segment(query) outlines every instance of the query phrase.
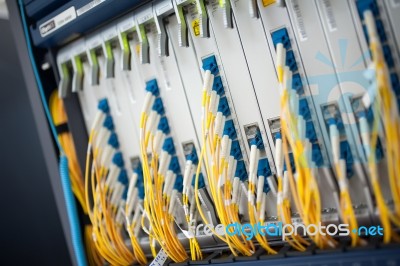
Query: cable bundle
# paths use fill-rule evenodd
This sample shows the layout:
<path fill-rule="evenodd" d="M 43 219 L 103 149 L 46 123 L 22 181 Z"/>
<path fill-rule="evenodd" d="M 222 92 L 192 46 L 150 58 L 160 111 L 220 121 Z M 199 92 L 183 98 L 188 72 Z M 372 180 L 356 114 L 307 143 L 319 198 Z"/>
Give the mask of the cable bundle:
<path fill-rule="evenodd" d="M 170 130 L 164 112 L 159 94 L 157 83 L 153 80 L 148 82 L 146 88 L 147 92 L 145 97 L 140 124 L 140 143 L 145 192 L 145 196 L 143 204 L 145 212 L 142 218 L 142 227 L 149 236 L 152 253 L 155 258 L 156 254 L 156 241 L 169 257 L 176 262 L 181 262 L 188 259 L 184 246 L 179 240 L 176 233 L 174 215 L 176 204 L 176 198 L 179 188 L 178 182 L 182 181 L 182 177 L 176 174 L 179 168 L 179 164 L 176 157 L 173 157 L 175 151 L 174 144 L 171 137 L 168 137 Z"/>
<path fill-rule="evenodd" d="M 240 223 L 239 211 L 238 213 L 240 179 L 236 172 L 237 160 L 229 153 L 231 152 L 232 140 L 227 131 L 223 131 L 226 118 L 220 111 L 217 111 L 219 100 L 219 96 L 216 91 L 212 89 L 214 79 L 214 75 L 208 70 L 206 70 L 204 76 L 202 104 L 203 113 L 202 120 L 202 139 L 203 143 L 200 156 L 199 163 L 197 167 L 195 183 L 195 197 L 198 210 L 203 221 L 207 224 L 211 223 L 205 216 L 201 208 L 198 192 L 198 186 L 201 169 L 201 166 L 204 162 L 207 181 L 216 212 L 221 222 L 225 227 L 231 224 Z M 232 235 L 222 236 L 218 234 L 213 229 L 213 233 L 221 240 L 227 244 L 234 255 L 238 257 L 238 253 L 251 257 L 255 250 L 254 244 L 242 235 Z"/>
<path fill-rule="evenodd" d="M 290 196 L 294 200 L 295 206 L 305 226 L 313 224 L 317 225 L 322 222 L 321 217 L 321 200 L 318 186 L 315 175 L 316 166 L 311 157 L 311 144 L 305 133 L 305 121 L 302 115 L 298 115 L 298 107 L 299 99 L 297 93 L 292 87 L 292 73 L 285 64 L 286 50 L 281 42 L 277 46 L 277 67 L 278 79 L 280 87 L 281 103 L 281 134 L 277 134 L 276 139 L 276 164 L 278 180 L 278 196 L 277 203 L 278 215 L 284 224 L 292 224 Z M 333 247 L 337 244 L 329 235 L 317 232 L 309 236 L 319 248 Z M 304 251 L 310 243 L 299 236 L 295 234 L 288 238 L 288 243 L 297 250 Z M 289 153 L 293 154 L 294 165 L 292 166 Z"/>
<path fill-rule="evenodd" d="M 258 223 L 264 225 L 266 193 L 264 189 L 266 180 L 264 175 L 257 175 L 257 171 L 259 160 L 259 155 L 260 151 L 254 140 L 251 144 L 249 175 L 248 198 L 248 209 L 249 213 L 250 223 L 254 225 Z M 264 235 L 258 234 L 255 235 L 256 239 L 261 246 L 270 254 L 276 254 L 277 252 L 270 247 L 267 238 L 265 237 L 266 231 Z M 256 205 L 255 202 L 255 193 L 257 191 Z"/>
<path fill-rule="evenodd" d="M 49 103 L 51 115 L 58 134 L 58 139 L 60 144 L 64 151 L 65 155 L 68 159 L 69 163 L 68 163 L 72 190 L 74 194 L 86 215 L 88 212 L 85 200 L 85 195 L 84 180 L 80 169 L 72 136 L 68 129 L 67 124 L 68 120 L 64 108 L 62 100 L 58 96 L 57 91 L 54 91 L 51 95 Z M 89 265 L 103 265 L 103 260 L 95 247 L 92 237 L 92 225 L 86 225 L 84 234 L 85 238 L 86 249 Z"/>
<path fill-rule="evenodd" d="M 399 180 L 395 174 L 399 173 L 400 159 L 400 128 L 399 111 L 395 94 L 391 87 L 388 68 L 384 56 L 379 36 L 378 35 L 372 12 L 368 10 L 364 12 L 365 23 L 369 38 L 369 45 L 372 57 L 371 70 L 369 77 L 372 81 L 372 83 L 367 94 L 363 98 L 363 102 L 366 108 L 371 108 L 373 113 L 372 130 L 368 122 L 365 113 L 359 117 L 361 136 L 368 163 L 370 178 L 373 189 L 381 223 L 385 233 L 383 239 L 384 243 L 389 243 L 391 240 L 400 241 L 399 237 L 392 228 L 392 224 L 400 227 L 400 185 Z M 379 130 L 383 130 L 384 135 L 383 140 L 385 144 L 386 150 L 387 165 L 391 191 L 394 205 L 394 211 L 390 210 L 385 201 L 382 192 L 378 175 L 376 149 L 377 149 Z"/>
<path fill-rule="evenodd" d="M 92 235 L 95 245 L 98 251 L 104 259 L 113 265 L 129 265 L 139 261 L 125 243 L 123 233 L 124 211 L 127 189 L 128 179 L 121 153 L 118 151 L 119 145 L 117 137 L 113 131 L 114 127 L 112 119 L 109 113 L 109 108 L 107 99 L 99 100 L 98 110 L 91 128 L 87 152 L 85 179 L 85 195 L 86 203 L 90 220 L 93 226 Z"/>
<path fill-rule="evenodd" d="M 192 260 L 201 260 L 203 257 L 199 244 L 196 237 L 196 231 L 190 231 L 196 224 L 196 217 L 197 217 L 194 188 L 191 186 L 193 179 L 194 172 L 195 168 L 198 163 L 198 160 L 195 148 L 193 145 L 192 149 L 188 155 L 186 155 L 186 159 L 187 159 L 184 172 L 183 181 L 182 199 L 185 216 L 186 220 L 189 230 L 187 236 L 189 238 L 190 254 Z"/>

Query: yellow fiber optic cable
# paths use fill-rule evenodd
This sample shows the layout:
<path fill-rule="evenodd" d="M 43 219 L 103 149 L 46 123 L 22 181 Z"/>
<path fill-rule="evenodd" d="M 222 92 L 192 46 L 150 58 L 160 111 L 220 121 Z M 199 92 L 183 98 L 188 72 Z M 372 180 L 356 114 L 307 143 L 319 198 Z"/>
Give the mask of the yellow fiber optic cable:
<path fill-rule="evenodd" d="M 140 130 L 140 137 L 141 155 L 143 166 L 143 172 L 145 191 L 144 208 L 146 213 L 146 217 L 150 226 L 152 234 L 149 237 L 157 241 L 160 246 L 167 254 L 170 258 L 176 262 L 182 262 L 188 258 L 185 250 L 182 244 L 179 240 L 176 233 L 173 212 L 169 214 L 169 208 L 171 204 L 175 204 L 175 198 L 171 199 L 168 207 L 166 204 L 167 202 L 162 194 L 165 178 L 164 173 L 159 173 L 159 156 L 158 151 L 154 146 L 154 135 L 147 127 L 149 116 L 146 109 L 146 100 L 144 106 L 144 110 L 141 115 Z M 150 161 L 147 152 L 150 145 L 151 151 L 151 158 Z M 148 92 L 148 100 L 155 96 Z M 151 245 L 153 256 L 155 252 L 153 245 Z M 142 219 L 142 225 L 144 225 L 144 219 Z M 152 106 L 148 105 L 148 109 Z"/>
<path fill-rule="evenodd" d="M 319 190 L 310 156 L 310 143 L 302 134 L 299 130 L 299 127 L 305 127 L 303 118 L 297 115 L 297 109 L 298 97 L 292 89 L 291 84 L 292 75 L 290 70 L 285 65 L 285 57 L 286 51 L 282 44 L 277 44 L 277 70 L 281 96 L 281 139 L 277 138 L 276 144 L 277 150 L 277 156 L 278 198 L 278 214 L 284 223 L 291 223 L 291 208 L 288 193 L 290 191 L 296 207 L 305 226 L 312 224 L 317 224 L 321 222 L 321 202 Z M 317 233 L 309 236 L 319 248 L 333 247 L 337 244 L 330 235 Z M 299 236 L 294 235 L 288 238 L 288 243 L 295 248 L 301 251 L 305 250 L 309 243 Z M 293 154 L 293 158 L 297 173 L 293 173 L 289 156 L 289 147 Z M 283 161 L 285 162 L 287 171 L 283 172 Z M 293 176 L 296 175 L 296 180 Z"/>
<path fill-rule="evenodd" d="M 360 123 L 362 138 L 368 160 L 368 165 L 373 189 L 380 218 L 384 231 L 384 235 L 383 239 L 384 243 L 389 243 L 391 240 L 400 241 L 399 237 L 392 228 L 392 223 L 400 227 L 400 186 L 395 174 L 399 172 L 400 152 L 400 121 L 398 115 L 399 110 L 397 105 L 396 98 L 390 86 L 388 68 L 385 61 L 379 37 L 378 36 L 372 12 L 368 10 L 364 12 L 364 16 L 369 39 L 369 43 L 372 59 L 372 64 L 375 76 L 376 84 L 376 88 L 371 88 L 377 91 L 371 92 L 376 94 L 371 105 L 373 111 L 374 117 L 372 128 L 372 132 L 369 132 L 368 125 L 365 118 L 360 118 Z M 376 155 L 376 148 L 378 140 L 378 125 L 382 119 L 383 130 L 385 134 L 384 142 L 386 147 L 386 155 L 389 178 L 389 182 L 394 204 L 394 214 L 388 207 L 384 199 L 380 185 L 378 175 Z"/>

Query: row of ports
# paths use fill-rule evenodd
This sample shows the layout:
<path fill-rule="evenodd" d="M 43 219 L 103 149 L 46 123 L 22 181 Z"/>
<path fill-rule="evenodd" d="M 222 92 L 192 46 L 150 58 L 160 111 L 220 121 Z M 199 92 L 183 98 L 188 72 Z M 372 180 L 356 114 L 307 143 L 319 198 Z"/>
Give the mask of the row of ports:
<path fill-rule="evenodd" d="M 178 157 L 177 158 L 176 151 L 174 141 L 170 133 L 171 132 L 167 117 L 166 118 L 163 102 L 160 96 L 158 84 L 156 79 L 153 79 L 146 82 L 146 91 L 151 92 L 156 98 L 152 107 L 153 112 L 154 110 L 157 114 L 161 116 L 157 129 L 162 131 L 166 136 L 166 138 L 162 146 L 162 150 L 166 152 L 172 156 L 168 169 L 169 170 L 176 174 L 176 180 L 174 186 L 174 188 L 181 192 L 183 188 L 183 177 L 181 173 L 181 168 Z"/>
<path fill-rule="evenodd" d="M 286 61 L 285 63 L 290 69 L 293 73 L 292 80 L 292 88 L 296 91 L 299 96 L 304 94 L 304 90 L 300 75 L 298 72 L 298 67 L 294 53 L 292 49 L 292 46 L 288 32 L 286 28 L 281 28 L 271 33 L 272 39 L 275 49 L 278 43 L 282 43 L 283 46 L 286 50 Z M 303 117 L 306 122 L 306 136 L 312 144 L 312 159 L 318 168 L 320 166 L 323 164 L 323 159 L 321 150 L 319 145 L 317 136 L 314 124 L 312 120 L 311 113 L 306 97 L 299 100 L 299 108 L 298 113 Z M 292 168 L 294 169 L 293 158 L 292 152 L 289 154 L 290 159 Z"/>
<path fill-rule="evenodd" d="M 212 88 L 220 97 L 218 108 L 218 112 L 221 112 L 226 118 L 226 120 L 223 131 L 223 135 L 227 135 L 232 141 L 230 155 L 234 157 L 237 161 L 235 176 L 239 177 L 241 180 L 245 180 L 248 178 L 248 174 L 246 168 L 243 158 L 243 156 L 234 122 L 232 118 L 232 113 L 225 92 L 217 61 L 215 55 L 211 55 L 202 59 L 202 67 L 204 71 L 209 70 L 214 76 L 214 82 Z"/>

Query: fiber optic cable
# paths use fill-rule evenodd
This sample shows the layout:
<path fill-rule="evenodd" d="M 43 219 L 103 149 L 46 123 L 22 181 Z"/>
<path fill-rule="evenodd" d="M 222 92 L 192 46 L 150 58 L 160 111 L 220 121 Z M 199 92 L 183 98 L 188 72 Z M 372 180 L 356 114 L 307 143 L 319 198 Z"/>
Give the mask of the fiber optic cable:
<path fill-rule="evenodd" d="M 87 214 L 87 208 L 86 203 L 84 197 L 84 180 L 78 163 L 75 149 L 71 134 L 67 131 L 65 129 L 65 126 L 67 122 L 67 118 L 64 109 L 62 100 L 58 96 L 58 92 L 54 91 L 50 98 L 50 109 L 53 119 L 54 125 L 58 128 L 64 127 L 64 131 L 63 132 L 59 131 L 58 136 L 60 144 L 63 148 L 66 156 L 69 160 L 69 169 L 71 180 L 72 190 L 77 198 L 85 214 Z M 100 265 L 102 260 L 94 245 L 92 237 L 92 225 L 85 225 L 85 242 L 89 265 Z"/>
<path fill-rule="evenodd" d="M 369 44 L 372 60 L 373 83 L 369 89 L 369 98 L 365 97 L 363 99 L 364 104 L 367 108 L 371 107 L 373 114 L 372 130 L 370 130 L 365 115 L 359 117 L 361 136 L 366 156 L 368 160 L 368 164 L 370 175 L 380 219 L 385 233 L 383 239 L 383 243 L 389 243 L 391 240 L 400 241 L 399 237 L 392 228 L 392 223 L 400 227 L 400 186 L 395 174 L 399 172 L 400 154 L 400 121 L 398 115 L 399 109 L 395 100 L 396 98 L 390 85 L 389 78 L 388 68 L 385 61 L 381 44 L 378 35 L 372 12 L 368 10 L 363 13 L 369 38 Z M 385 142 L 386 150 L 387 165 L 389 177 L 389 182 L 394 205 L 394 213 L 390 210 L 385 201 L 380 185 L 378 174 L 376 152 L 378 140 L 378 132 L 380 122 L 383 127 L 383 131 L 385 134 L 383 141 Z"/>
<path fill-rule="evenodd" d="M 167 137 L 169 130 L 167 127 L 162 128 L 161 118 L 165 120 L 163 124 L 167 123 L 166 117 L 160 118 L 157 129 L 163 131 L 164 137 L 160 137 L 157 141 L 157 133 L 155 129 L 158 119 L 158 115 L 163 117 L 163 108 L 157 108 L 161 105 L 157 104 L 159 93 L 156 81 L 149 81 L 146 86 L 146 94 L 141 115 L 140 128 L 140 136 L 141 156 L 143 164 L 143 172 L 145 192 L 144 207 L 146 214 L 142 219 L 142 227 L 146 218 L 148 222 L 150 230 L 148 231 L 151 242 L 156 241 L 172 260 L 179 262 L 186 260 L 188 258 L 185 250 L 178 238 L 175 230 L 174 211 L 176 196 L 163 195 L 163 186 L 166 180 L 167 175 L 174 151 L 174 145 L 172 139 Z M 152 252 L 155 256 L 155 245 L 151 243 Z M 165 139 L 163 144 L 160 143 L 160 139 Z M 149 158 L 148 151 L 150 151 L 151 158 Z M 170 193 L 174 194 L 175 189 Z M 157 112 L 156 116 L 153 111 Z M 161 152 L 159 150 L 162 145 Z M 163 135 L 159 133 L 158 136 Z"/>
<path fill-rule="evenodd" d="M 278 143 L 276 152 L 278 165 L 279 169 L 277 169 L 278 188 L 277 201 L 277 207 L 278 215 L 284 224 L 291 224 L 291 210 L 288 192 L 289 192 L 289 173 L 291 178 L 292 176 L 291 169 L 286 140 L 287 134 L 286 132 L 293 132 L 286 130 L 286 122 L 290 125 L 293 124 L 293 116 L 287 115 L 288 110 L 288 106 L 287 102 L 289 101 L 288 88 L 285 87 L 284 80 L 286 51 L 280 42 L 277 46 L 277 67 L 278 79 L 281 97 L 281 126 L 282 142 L 279 137 L 277 143 Z M 297 250 L 305 251 L 307 243 L 297 235 L 288 237 L 288 243 Z M 299 208 L 298 198 L 294 195 L 292 195 L 295 201 L 297 209 L 301 212 Z M 283 163 L 285 160 L 288 171 L 284 171 L 283 167 L 284 167 Z"/>
<path fill-rule="evenodd" d="M 355 215 L 351 198 L 349 191 L 347 179 L 346 174 L 346 164 L 345 160 L 340 158 L 340 143 L 339 134 L 335 120 L 332 118 L 329 122 L 329 129 L 330 141 L 332 146 L 333 162 L 335 166 L 337 180 L 339 185 L 340 193 L 340 209 L 342 214 L 342 218 L 345 224 L 349 224 L 350 231 L 358 228 L 358 223 Z M 351 234 L 351 245 L 355 246 L 361 243 L 358 234 Z"/>
<path fill-rule="evenodd" d="M 114 265 L 129 265 L 138 261 L 136 257 L 135 249 L 138 246 L 133 246 L 134 250 L 133 253 L 126 245 L 122 236 L 124 217 L 122 213 L 127 194 L 128 179 L 121 154 L 118 150 L 119 146 L 117 137 L 113 130 L 114 128 L 112 119 L 109 113 L 109 108 L 107 99 L 99 100 L 98 109 L 91 128 L 88 145 L 85 178 L 85 198 L 88 209 L 89 217 L 93 226 L 92 233 L 97 250 L 105 260 Z"/>
<path fill-rule="evenodd" d="M 129 185 L 127 193 L 127 198 L 126 202 L 125 209 L 126 229 L 129 235 L 131 242 L 134 255 L 138 259 L 139 264 L 143 265 L 147 264 L 147 259 L 145 255 L 143 250 L 140 245 L 137 237 L 139 232 L 140 226 L 140 220 L 142 215 L 141 206 L 138 195 L 139 194 L 138 189 L 136 186 L 138 178 L 138 173 L 134 172 L 129 182 Z M 131 219 L 131 214 L 133 210 L 134 206 L 136 206 L 133 217 Z"/>
<path fill-rule="evenodd" d="M 194 146 L 192 152 L 186 156 L 187 161 L 186 162 L 183 179 L 183 187 L 182 198 L 186 221 L 190 231 L 191 223 L 195 221 L 193 219 L 194 213 L 194 203 L 192 198 L 189 194 L 193 177 L 195 165 L 199 162 L 197 160 L 197 156 L 195 153 Z M 196 236 L 196 232 L 189 232 L 194 235 L 189 239 L 190 250 L 191 260 L 200 260 L 203 258 L 200 246 L 197 240 Z M 189 210 L 189 201 L 192 202 Z"/>
<path fill-rule="evenodd" d="M 68 131 L 66 127 L 67 119 L 64 109 L 62 101 L 58 97 L 57 90 L 51 94 L 49 103 L 54 125 L 58 128 L 63 127 L 63 132 L 59 131 L 58 135 L 58 139 L 60 144 L 64 151 L 66 156 L 69 160 L 69 168 L 71 180 L 71 184 L 72 190 L 77 198 L 83 209 L 84 213 L 87 213 L 87 209 L 84 200 L 84 184 L 82 174 L 78 163 L 75 149 L 73 141 L 72 136 Z"/>
<path fill-rule="evenodd" d="M 204 162 L 206 175 L 215 209 L 221 223 L 226 226 L 231 224 L 240 222 L 237 205 L 237 192 L 239 188 L 239 182 L 235 181 L 236 187 L 233 187 L 232 180 L 236 180 L 233 171 L 236 162 L 229 154 L 231 150 L 232 141 L 228 134 L 223 134 L 222 130 L 226 119 L 221 112 L 217 111 L 219 100 L 219 95 L 212 89 L 214 77 L 209 70 L 206 70 L 204 76 L 202 103 L 202 147 L 197 168 L 195 179 L 195 197 L 198 211 L 203 221 L 208 224 L 210 223 L 202 211 L 198 195 L 198 186 L 201 169 L 201 166 Z M 251 241 L 246 240 L 244 236 L 232 235 L 221 236 L 212 230 L 217 237 L 228 245 L 233 255 L 238 256 L 238 252 L 250 257 L 254 252 L 255 248 Z M 236 195 L 231 195 L 234 190 Z M 233 203 L 232 196 L 235 196 Z"/>
<path fill-rule="evenodd" d="M 261 201 L 263 197 L 264 177 L 259 177 L 257 182 L 257 173 L 256 169 L 258 168 L 259 154 L 259 150 L 256 144 L 252 143 L 251 144 L 250 160 L 249 173 L 248 201 L 248 206 L 250 221 L 251 224 L 257 224 L 257 222 L 264 223 L 264 220 L 260 218 L 258 220 L 257 217 L 261 217 L 260 214 L 265 212 L 265 210 L 261 210 Z M 266 238 L 265 235 L 263 236 L 260 234 L 256 234 L 255 237 L 259 244 L 270 254 L 277 254 L 277 252 L 270 247 Z M 257 203 L 255 206 L 255 198 L 254 193 L 257 188 Z"/>
<path fill-rule="evenodd" d="M 278 182 L 278 195 L 277 203 L 278 215 L 284 223 L 291 223 L 291 218 L 290 193 L 293 200 L 303 222 L 307 226 L 311 224 L 317 224 L 321 222 L 321 202 L 318 185 L 315 176 L 315 163 L 311 161 L 311 144 L 305 135 L 305 123 L 304 119 L 301 115 L 297 115 L 298 109 L 299 98 L 296 92 L 292 87 L 292 73 L 285 65 L 286 50 L 281 42 L 277 46 L 277 67 L 278 79 L 281 97 L 281 133 L 276 135 L 276 162 Z M 337 244 L 329 235 L 319 232 L 309 236 L 319 248 L 333 247 Z M 292 235 L 288 240 L 288 244 L 303 252 L 310 243 L 297 235 Z M 291 160 L 289 154 L 290 150 L 292 152 L 295 171 L 292 169 Z"/>

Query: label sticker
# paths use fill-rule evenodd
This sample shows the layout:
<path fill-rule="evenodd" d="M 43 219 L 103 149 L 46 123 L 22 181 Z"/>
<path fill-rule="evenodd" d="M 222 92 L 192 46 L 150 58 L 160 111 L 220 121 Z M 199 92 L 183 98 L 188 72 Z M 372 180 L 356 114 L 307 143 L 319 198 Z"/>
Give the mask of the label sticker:
<path fill-rule="evenodd" d="M 76 14 L 74 5 L 66 10 L 57 15 L 51 19 L 43 23 L 39 26 L 40 34 L 43 38 L 44 37 L 50 34 L 69 23 L 75 19 L 76 19 Z"/>
<path fill-rule="evenodd" d="M 168 256 L 163 249 L 160 249 L 160 250 L 154 259 L 150 264 L 150 266 L 163 266 L 168 257 Z"/>
<path fill-rule="evenodd" d="M 293 0 L 292 3 L 292 5 L 294 13 L 296 28 L 298 32 L 300 40 L 303 41 L 307 40 L 308 38 L 305 28 L 303 19 L 298 0 Z"/>
<path fill-rule="evenodd" d="M 330 0 L 323 0 L 322 3 L 322 8 L 326 21 L 328 25 L 329 30 L 332 32 L 337 30 L 337 25 L 333 10 L 332 5 Z"/>
<path fill-rule="evenodd" d="M 137 15 L 137 20 L 138 24 L 142 24 L 148 21 L 154 17 L 153 14 L 152 10 L 150 8 L 142 12 Z"/>
<path fill-rule="evenodd" d="M 275 0 L 262 0 L 262 3 L 264 7 L 265 7 L 274 3 L 275 3 Z"/>
<path fill-rule="evenodd" d="M 200 34 L 199 19 L 197 18 L 198 19 L 194 19 L 192 22 L 192 24 L 193 32 L 195 36 L 199 36 Z"/>
<path fill-rule="evenodd" d="M 92 1 L 80 8 L 76 10 L 77 16 L 79 16 L 85 13 L 94 8 L 102 3 L 106 1 L 107 0 L 94 0 Z"/>
<path fill-rule="evenodd" d="M 157 6 L 156 7 L 156 14 L 159 15 L 160 15 L 168 11 L 173 9 L 173 7 L 172 2 L 168 1 L 165 2 L 167 3 L 162 3 Z"/>

